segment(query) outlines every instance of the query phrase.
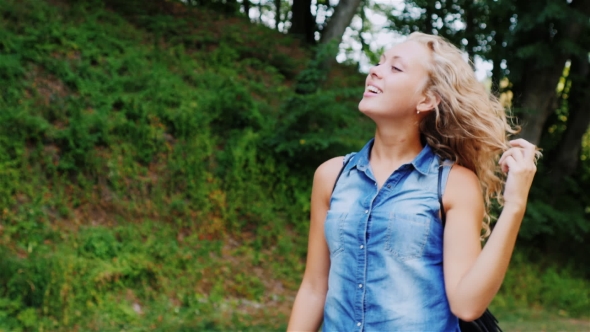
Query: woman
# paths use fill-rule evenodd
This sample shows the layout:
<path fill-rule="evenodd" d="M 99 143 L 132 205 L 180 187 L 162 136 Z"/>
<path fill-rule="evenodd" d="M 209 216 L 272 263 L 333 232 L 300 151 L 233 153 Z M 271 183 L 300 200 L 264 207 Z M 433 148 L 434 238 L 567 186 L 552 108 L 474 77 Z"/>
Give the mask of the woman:
<path fill-rule="evenodd" d="M 440 37 L 413 32 L 407 40 L 386 52 L 368 74 L 365 92 L 358 108 L 376 123 L 375 137 L 358 153 L 332 159 L 319 166 L 313 179 L 311 219 L 306 270 L 295 301 L 288 327 L 288 331 L 317 331 L 323 321 L 323 331 L 459 331 L 458 318 L 467 321 L 477 319 L 485 310 L 499 289 L 506 272 L 526 205 L 528 193 L 533 179 L 537 154 L 535 146 L 522 139 L 508 141 L 507 136 L 516 132 L 508 124 L 504 108 L 476 79 L 473 71 L 458 49 Z M 489 234 L 490 208 L 492 197 L 504 205 L 493 232 L 482 251 L 480 239 Z M 439 191 L 442 195 L 442 207 L 439 201 Z"/>

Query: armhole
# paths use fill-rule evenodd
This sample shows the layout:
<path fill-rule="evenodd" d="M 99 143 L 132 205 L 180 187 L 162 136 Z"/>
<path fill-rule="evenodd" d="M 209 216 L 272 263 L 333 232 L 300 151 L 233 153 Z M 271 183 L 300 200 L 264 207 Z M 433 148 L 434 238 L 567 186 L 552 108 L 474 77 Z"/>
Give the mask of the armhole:
<path fill-rule="evenodd" d="M 440 208 L 439 213 L 440 217 L 443 227 L 445 226 L 446 222 L 446 215 L 443 203 L 443 198 L 450 172 L 454 164 L 453 162 L 446 160 L 438 167 L 443 168 L 440 170 L 437 188 L 438 197 Z"/>
<path fill-rule="evenodd" d="M 330 206 L 331 204 L 333 195 L 337 186 L 338 182 L 344 171 L 347 166 L 352 159 L 352 157 L 357 153 L 355 152 L 344 155 L 342 167 L 339 172 L 338 175 L 335 180 L 334 184 L 332 188 L 332 191 L 330 195 Z"/>

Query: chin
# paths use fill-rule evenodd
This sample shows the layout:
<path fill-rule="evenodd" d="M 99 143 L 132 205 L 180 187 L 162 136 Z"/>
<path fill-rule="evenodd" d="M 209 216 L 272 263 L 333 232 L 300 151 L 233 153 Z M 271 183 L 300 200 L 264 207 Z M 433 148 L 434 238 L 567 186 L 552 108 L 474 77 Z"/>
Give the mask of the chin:
<path fill-rule="evenodd" d="M 374 109 L 368 108 L 359 107 L 359 111 L 369 118 L 374 122 L 378 121 L 377 120 L 377 119 L 381 119 L 383 118 L 383 114 L 380 113 L 375 111 Z"/>
<path fill-rule="evenodd" d="M 359 102 L 358 107 L 359 111 L 365 114 L 371 113 L 371 108 L 369 104 L 366 99 L 363 99 Z"/>
<path fill-rule="evenodd" d="M 365 99 L 361 100 L 358 106 L 358 110 L 362 113 L 371 118 L 373 118 L 378 115 L 383 113 L 383 112 L 382 108 L 380 111 L 379 107 L 376 107 L 369 102 Z"/>

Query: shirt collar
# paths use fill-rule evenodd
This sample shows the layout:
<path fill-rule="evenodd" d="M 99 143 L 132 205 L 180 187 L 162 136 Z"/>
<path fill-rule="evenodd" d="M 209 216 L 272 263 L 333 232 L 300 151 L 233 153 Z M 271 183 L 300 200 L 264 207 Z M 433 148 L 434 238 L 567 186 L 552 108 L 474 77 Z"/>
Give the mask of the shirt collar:
<path fill-rule="evenodd" d="M 435 156 L 431 148 L 428 144 L 425 144 L 423 148 L 419 154 L 414 158 L 410 164 L 419 172 L 424 175 L 428 175 L 429 169 Z M 372 138 L 359 152 L 356 156 L 356 160 L 352 167 L 355 167 L 361 171 L 365 171 L 369 166 L 369 157 L 371 149 L 374 143 L 374 138 Z"/>

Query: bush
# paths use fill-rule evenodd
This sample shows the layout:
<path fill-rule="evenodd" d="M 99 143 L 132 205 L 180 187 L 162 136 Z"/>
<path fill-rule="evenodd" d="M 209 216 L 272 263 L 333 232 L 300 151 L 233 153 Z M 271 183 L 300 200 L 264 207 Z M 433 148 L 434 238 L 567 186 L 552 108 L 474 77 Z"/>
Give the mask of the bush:
<path fill-rule="evenodd" d="M 588 317 L 588 309 L 590 305 L 590 282 L 580 276 L 580 272 L 569 266 L 559 265 L 550 261 L 538 262 L 531 262 L 530 254 L 526 254 L 526 250 L 516 251 L 500 291 L 492 303 L 492 307 L 499 308 L 505 311 L 528 307 L 540 307 L 560 311 L 563 315 L 573 317 Z"/>

